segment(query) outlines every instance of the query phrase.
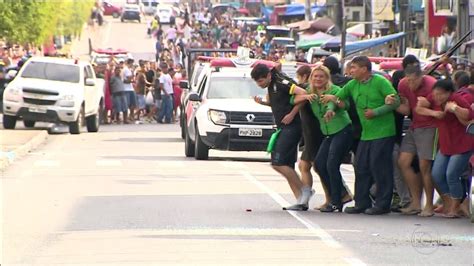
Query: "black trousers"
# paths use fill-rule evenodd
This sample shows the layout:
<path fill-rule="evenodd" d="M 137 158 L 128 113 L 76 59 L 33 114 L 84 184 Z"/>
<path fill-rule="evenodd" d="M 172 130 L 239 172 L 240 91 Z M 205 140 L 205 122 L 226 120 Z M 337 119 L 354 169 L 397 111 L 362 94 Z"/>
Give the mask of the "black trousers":
<path fill-rule="evenodd" d="M 373 206 L 369 197 L 369 191 L 374 180 L 377 187 L 376 192 L 375 206 L 386 210 L 390 208 L 393 190 L 393 167 L 392 154 L 395 140 L 394 136 L 380 139 L 367 141 L 361 140 L 358 146 L 355 162 L 355 206 L 361 208 L 369 208 Z"/>

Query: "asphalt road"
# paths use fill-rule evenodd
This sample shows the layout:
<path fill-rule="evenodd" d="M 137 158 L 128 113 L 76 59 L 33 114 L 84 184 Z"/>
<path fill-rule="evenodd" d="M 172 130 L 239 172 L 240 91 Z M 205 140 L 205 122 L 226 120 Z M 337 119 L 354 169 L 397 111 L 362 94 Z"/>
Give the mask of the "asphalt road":
<path fill-rule="evenodd" d="M 427 218 L 402 216 L 398 214 L 374 217 L 364 215 L 324 214 L 314 210 L 299 213 L 282 211 L 281 207 L 293 202 L 287 182 L 271 169 L 265 153 L 245 153 L 210 151 L 210 161 L 198 161 L 184 156 L 184 143 L 180 138 L 178 125 L 143 124 L 139 125 L 114 125 L 102 126 L 99 133 L 84 133 L 80 135 L 59 134 L 51 135 L 47 144 L 12 165 L 1 175 L 1 239 L 2 251 L 0 261 L 1 265 L 45 265 L 60 264 L 99 265 L 194 264 L 199 265 L 220 264 L 318 265 L 339 264 L 355 265 L 424 264 L 451 265 L 473 265 L 473 225 L 466 219 L 447 220 L 439 217 Z M 153 46 L 148 47 L 144 24 L 120 23 L 112 22 L 108 44 L 115 48 L 124 47 L 136 53 L 152 53 Z M 345 164 L 342 168 L 346 182 L 353 192 L 354 179 L 352 166 Z M 322 203 L 322 191 L 319 180 L 315 178 L 316 195 L 311 202 L 312 207 Z"/>

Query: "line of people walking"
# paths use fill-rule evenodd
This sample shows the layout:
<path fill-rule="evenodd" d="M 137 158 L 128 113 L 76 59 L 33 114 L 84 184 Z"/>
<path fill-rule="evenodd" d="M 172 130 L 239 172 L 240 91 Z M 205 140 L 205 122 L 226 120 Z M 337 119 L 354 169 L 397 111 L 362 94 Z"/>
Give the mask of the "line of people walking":
<path fill-rule="evenodd" d="M 372 71 L 372 64 L 367 56 L 357 56 L 348 65 L 350 77 L 341 76 L 337 59 L 330 57 L 314 67 L 302 66 L 297 71 L 298 85 L 275 68 L 270 69 L 265 65 L 256 65 L 251 74 L 257 85 L 268 90 L 266 99 L 254 98 L 257 103 L 271 106 L 279 132 L 278 138 L 271 156 L 272 167 L 286 178 L 296 199 L 296 204 L 283 208 L 287 210 L 305 211 L 309 209 L 309 201 L 314 193 L 311 166 L 320 177 L 326 200 L 324 204 L 316 208 L 323 212 L 343 211 L 344 205 L 352 200 L 351 194 L 343 179 L 340 168 L 351 149 L 355 155 L 354 161 L 355 177 L 354 196 L 355 206 L 345 208 L 344 212 L 351 214 L 364 213 L 370 215 L 380 215 L 396 211 L 406 215 L 432 216 L 437 212 L 450 219 L 469 215 L 468 200 L 471 178 L 469 161 L 474 150 L 474 138 L 465 132 L 468 121 L 474 121 L 474 77 L 466 72 L 462 76 L 469 76 L 469 83 L 458 84 L 449 79 L 437 80 L 423 73 L 418 59 L 410 55 L 403 59 L 403 70 L 394 73 L 391 80 Z M 304 140 L 304 149 L 299 165 L 301 179 L 295 170 L 298 143 L 302 135 Z M 413 121 L 403 137 L 403 126 L 406 115 Z M 440 195 L 441 202 L 434 204 L 434 190 Z M 421 205 L 423 192 L 425 196 L 425 205 Z"/>

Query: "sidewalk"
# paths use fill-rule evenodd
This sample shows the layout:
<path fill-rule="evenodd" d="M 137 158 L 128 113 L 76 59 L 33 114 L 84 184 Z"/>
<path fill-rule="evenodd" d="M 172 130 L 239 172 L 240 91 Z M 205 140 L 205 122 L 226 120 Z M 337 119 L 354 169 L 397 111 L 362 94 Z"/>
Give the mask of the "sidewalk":
<path fill-rule="evenodd" d="M 1 129 L 0 132 L 0 171 L 4 171 L 10 164 L 29 153 L 30 152 L 35 149 L 46 141 L 48 137 L 48 134 L 46 130 L 5 130 Z"/>

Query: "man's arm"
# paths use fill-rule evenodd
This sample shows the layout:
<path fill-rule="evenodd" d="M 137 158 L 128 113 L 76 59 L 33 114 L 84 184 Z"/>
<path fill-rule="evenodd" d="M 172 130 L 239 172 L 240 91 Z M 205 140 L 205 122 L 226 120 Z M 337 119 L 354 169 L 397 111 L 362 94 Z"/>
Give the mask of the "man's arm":
<path fill-rule="evenodd" d="M 390 96 L 394 96 L 394 100 L 392 104 L 385 104 L 377 108 L 373 109 L 373 113 L 375 117 L 380 116 L 393 111 L 397 109 L 399 107 L 400 103 L 400 99 L 392 85 L 387 79 L 384 78 L 380 80 L 380 86 L 378 86 L 378 88 L 385 97 Z"/>
<path fill-rule="evenodd" d="M 270 106 L 270 103 L 268 94 L 266 94 L 266 98 L 265 102 L 262 98 L 263 97 L 258 96 L 254 96 L 254 101 L 262 105 L 269 106 Z"/>
<path fill-rule="evenodd" d="M 464 125 L 468 125 L 470 113 L 470 111 L 468 108 L 464 108 L 460 106 L 455 102 L 453 101 L 451 101 L 446 104 L 445 109 L 446 112 L 450 112 L 456 115 L 457 119 Z"/>
<path fill-rule="evenodd" d="M 398 108 L 395 110 L 399 113 L 406 116 L 410 115 L 411 111 L 407 98 L 400 96 L 400 104 Z M 389 97 L 388 95 L 387 97 Z M 387 102 L 386 103 L 387 105 Z"/>
<path fill-rule="evenodd" d="M 305 103 L 298 103 L 300 104 L 296 104 L 292 109 L 291 112 L 284 116 L 283 120 L 282 118 L 282 123 L 288 125 L 286 124 L 290 124 L 293 121 L 294 117 L 298 114 L 300 109 L 303 105 Z"/>
<path fill-rule="evenodd" d="M 433 118 L 442 119 L 445 115 L 445 113 L 441 111 L 437 111 L 430 109 L 431 104 L 426 98 L 422 97 L 418 97 L 417 105 L 415 109 L 415 112 L 421 115 L 435 117 Z"/>

